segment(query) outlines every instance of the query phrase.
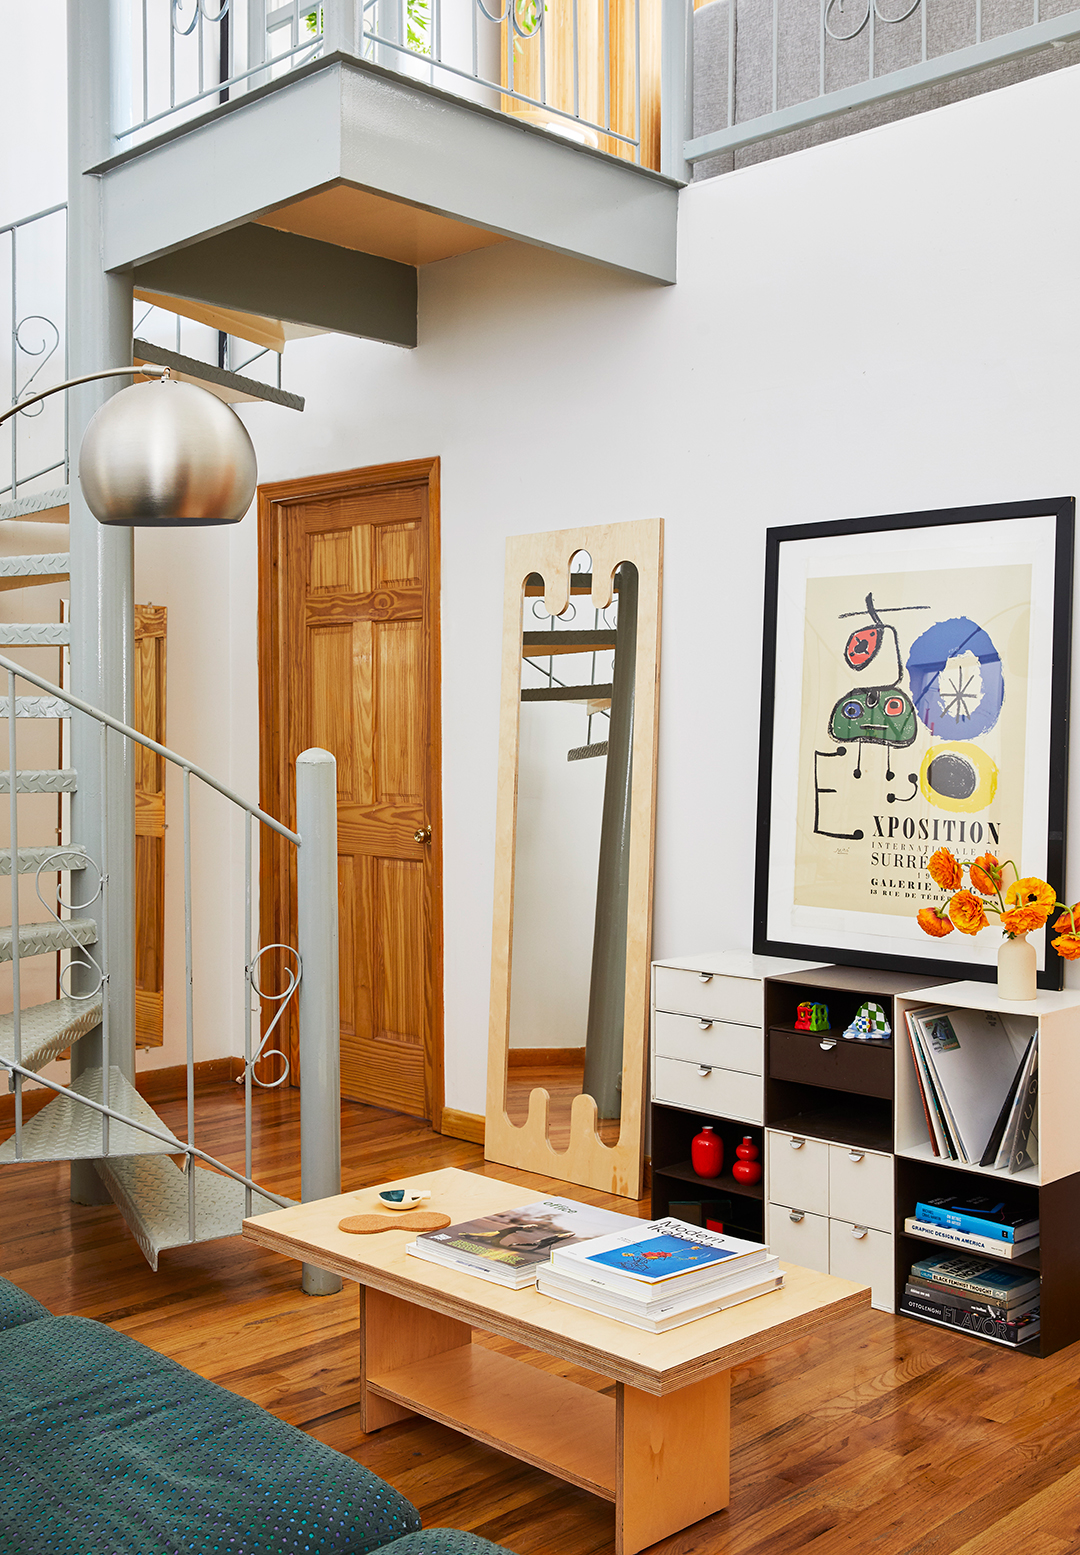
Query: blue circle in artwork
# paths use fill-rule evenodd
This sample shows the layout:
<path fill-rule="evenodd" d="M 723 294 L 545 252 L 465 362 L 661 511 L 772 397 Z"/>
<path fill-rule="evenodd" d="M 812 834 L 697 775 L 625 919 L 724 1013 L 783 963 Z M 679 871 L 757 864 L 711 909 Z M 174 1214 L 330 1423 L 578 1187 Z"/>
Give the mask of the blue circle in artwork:
<path fill-rule="evenodd" d="M 854 701 L 850 701 L 845 703 L 842 709 L 842 715 L 848 719 L 857 719 L 863 714 L 863 708 L 860 702 Z"/>
<path fill-rule="evenodd" d="M 966 740 L 985 734 L 996 725 L 1004 700 L 1003 670 L 999 654 L 987 632 L 967 617 L 959 617 L 935 623 L 919 636 L 910 649 L 907 665 L 912 697 L 919 718 L 931 734 L 942 739 Z M 978 661 L 979 675 L 967 673 L 960 662 L 946 675 L 947 664 L 969 653 Z"/>

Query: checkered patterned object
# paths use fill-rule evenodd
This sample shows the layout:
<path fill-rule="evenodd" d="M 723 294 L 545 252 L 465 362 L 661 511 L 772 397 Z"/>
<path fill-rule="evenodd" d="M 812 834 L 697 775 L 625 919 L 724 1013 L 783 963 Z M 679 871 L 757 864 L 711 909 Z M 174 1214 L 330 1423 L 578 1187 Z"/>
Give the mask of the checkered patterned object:
<path fill-rule="evenodd" d="M 882 1005 L 872 1001 L 865 1001 L 860 1007 L 853 1021 L 844 1031 L 844 1037 L 860 1040 L 886 1040 L 893 1034 Z"/>

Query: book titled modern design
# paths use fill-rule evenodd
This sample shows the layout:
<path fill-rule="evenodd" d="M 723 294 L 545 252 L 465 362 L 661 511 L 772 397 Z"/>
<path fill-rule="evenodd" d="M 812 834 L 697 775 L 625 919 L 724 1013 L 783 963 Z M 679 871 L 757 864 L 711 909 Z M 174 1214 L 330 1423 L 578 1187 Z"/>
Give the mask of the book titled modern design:
<path fill-rule="evenodd" d="M 483 1277 L 513 1288 L 522 1288 L 535 1282 L 537 1268 L 547 1263 L 554 1247 L 568 1247 L 616 1232 L 626 1232 L 643 1224 L 639 1219 L 569 1200 L 550 1198 L 422 1234 L 405 1248 L 408 1254 Z"/>

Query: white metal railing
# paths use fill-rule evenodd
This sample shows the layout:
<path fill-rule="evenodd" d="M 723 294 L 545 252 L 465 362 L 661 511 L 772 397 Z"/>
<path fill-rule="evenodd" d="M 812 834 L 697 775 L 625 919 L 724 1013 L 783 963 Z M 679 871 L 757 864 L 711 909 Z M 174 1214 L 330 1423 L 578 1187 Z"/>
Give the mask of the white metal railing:
<path fill-rule="evenodd" d="M 10 403 L 66 374 L 66 205 L 56 205 L 0 227 L 0 377 L 7 380 Z M 0 502 L 17 499 L 36 483 L 62 487 L 68 480 L 66 404 L 40 405 L 11 421 L 0 438 Z"/>
<path fill-rule="evenodd" d="M 301 858 L 298 925 L 301 950 L 317 918 L 319 939 L 325 939 L 326 895 L 336 904 L 337 879 L 317 846 L 309 864 L 318 864 L 327 878 L 313 877 L 299 834 L 245 799 L 196 764 L 0 654 L 0 669 L 7 674 L 8 696 L 0 711 L 8 720 L 9 855 L 10 859 L 13 1010 L 13 1054 L 0 1057 L 0 1069 L 10 1073 L 14 1091 L 15 1160 L 23 1159 L 23 1080 L 32 1079 L 101 1116 L 101 1156 L 109 1156 L 110 1123 L 121 1122 L 159 1141 L 174 1145 L 175 1136 L 122 1113 L 110 1103 L 110 1035 L 107 913 L 102 913 L 95 957 L 68 931 L 71 959 L 62 976 L 81 966 L 88 975 L 79 994 L 65 989 L 74 998 L 102 998 L 102 1099 L 100 1104 L 24 1066 L 20 1002 L 19 799 L 17 722 L 27 703 L 16 695 L 16 681 L 24 680 L 63 705 L 64 716 L 84 716 L 96 722 L 101 735 L 102 813 L 108 814 L 108 742 L 111 733 L 138 744 L 179 768 L 183 775 L 183 814 L 187 1101 L 187 1138 L 175 1152 L 206 1163 L 245 1186 L 245 1212 L 250 1214 L 253 1190 L 276 1202 L 287 1202 L 252 1181 L 252 1087 L 256 1063 L 271 1055 L 267 1044 L 289 1001 L 302 984 L 301 953 L 286 945 L 253 949 L 252 820 L 295 845 Z M 195 777 L 243 811 L 245 834 L 245 959 L 244 1036 L 245 1168 L 242 1175 L 202 1151 L 195 1143 L 194 1038 L 191 843 L 191 779 Z M 287 985 L 280 994 L 266 995 L 257 972 L 263 955 L 275 948 L 295 958 L 295 969 L 287 972 Z M 256 1047 L 252 1037 L 252 995 L 277 1000 L 280 1007 Z M 332 1181 L 336 1163 L 326 1155 L 338 1135 L 324 1118 L 321 1128 L 326 1144 L 314 1152 L 324 1180 Z M 188 1240 L 196 1240 L 197 1216 L 194 1172 L 187 1170 Z M 78 904 L 80 909 L 92 905 L 108 891 L 108 859 L 104 855 L 97 869 L 98 889 Z M 316 987 L 307 989 L 308 1002 L 320 997 L 336 1010 L 336 936 L 332 994 Z M 329 807 L 322 784 L 322 827 L 336 833 L 331 785 Z M 321 1029 L 317 1040 L 337 1046 L 336 1021 L 330 1013 L 333 1030 Z M 329 1080 L 336 1117 L 337 1091 L 331 1064 Z M 304 757 L 298 763 L 298 807 L 304 767 Z M 57 893 L 57 905 L 68 912 L 72 906 Z M 57 869 L 46 857 L 37 871 Z M 54 924 L 69 921 L 50 909 Z M 287 1074 L 287 1067 L 270 1085 L 280 1084 Z M 317 961 L 326 959 L 321 945 Z M 332 1105 L 322 1096 L 318 1105 Z"/>
<path fill-rule="evenodd" d="M 640 162 L 642 153 L 643 53 L 642 11 L 651 0 L 322 0 L 282 0 L 126 0 L 127 23 L 120 34 L 115 70 L 115 140 L 120 150 L 199 117 L 218 106 L 282 78 L 315 59 L 337 51 L 370 61 L 410 78 L 431 84 L 489 108 L 506 111 L 571 140 Z"/>
<path fill-rule="evenodd" d="M 1004 0 L 992 8 L 978 0 L 815 0 L 781 6 L 781 0 L 715 0 L 694 13 L 694 127 L 684 151 L 688 163 L 741 149 L 875 103 L 891 100 L 1080 38 L 1080 9 L 1046 19 L 1040 13 L 1041 0 Z"/>

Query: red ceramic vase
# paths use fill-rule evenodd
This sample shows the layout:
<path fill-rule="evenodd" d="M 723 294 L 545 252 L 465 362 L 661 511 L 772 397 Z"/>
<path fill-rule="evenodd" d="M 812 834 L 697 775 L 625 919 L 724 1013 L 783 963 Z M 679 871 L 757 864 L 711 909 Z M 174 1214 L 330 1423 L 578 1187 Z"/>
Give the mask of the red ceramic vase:
<path fill-rule="evenodd" d="M 746 1186 L 755 1184 L 761 1180 L 763 1170 L 758 1157 L 760 1151 L 750 1136 L 745 1136 L 736 1149 L 737 1161 L 733 1164 L 732 1175 L 736 1181 Z"/>
<path fill-rule="evenodd" d="M 721 1174 L 723 1163 L 723 1142 L 710 1125 L 704 1125 L 701 1131 L 691 1140 L 691 1159 L 694 1171 L 699 1176 L 705 1178 L 715 1178 Z"/>

